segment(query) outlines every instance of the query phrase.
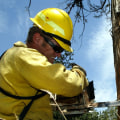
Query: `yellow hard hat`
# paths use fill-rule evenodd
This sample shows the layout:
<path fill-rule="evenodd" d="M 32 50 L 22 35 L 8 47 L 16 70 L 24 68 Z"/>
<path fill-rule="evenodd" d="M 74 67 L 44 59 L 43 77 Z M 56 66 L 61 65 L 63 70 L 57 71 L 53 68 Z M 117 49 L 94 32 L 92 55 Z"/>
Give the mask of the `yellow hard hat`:
<path fill-rule="evenodd" d="M 37 13 L 37 14 L 34 18 L 30 18 L 32 22 L 36 25 L 41 29 L 52 36 L 62 48 L 70 52 L 74 51 L 72 50 L 70 41 L 72 37 L 73 31 L 73 26 L 72 21 L 68 14 L 64 11 L 60 9 L 56 8 L 48 8 L 46 9 L 45 9 Z"/>

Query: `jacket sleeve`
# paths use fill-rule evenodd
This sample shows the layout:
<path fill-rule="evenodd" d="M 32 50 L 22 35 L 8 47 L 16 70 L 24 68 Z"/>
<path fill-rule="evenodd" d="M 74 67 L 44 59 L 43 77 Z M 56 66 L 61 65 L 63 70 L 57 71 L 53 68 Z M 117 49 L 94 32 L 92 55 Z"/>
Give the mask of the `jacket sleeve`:
<path fill-rule="evenodd" d="M 82 91 L 88 84 L 88 82 L 84 74 L 83 74 L 80 70 L 78 75 L 78 73 L 75 69 L 69 70 L 68 70 L 61 64 L 52 64 L 48 62 L 47 58 L 35 50 L 29 49 L 27 47 L 27 50 L 21 51 L 20 50 L 19 54 L 16 54 L 16 67 L 19 72 L 24 78 L 27 83 L 34 88 L 39 89 L 44 89 L 56 94 L 65 96 L 70 97 L 75 96 L 82 92 Z"/>

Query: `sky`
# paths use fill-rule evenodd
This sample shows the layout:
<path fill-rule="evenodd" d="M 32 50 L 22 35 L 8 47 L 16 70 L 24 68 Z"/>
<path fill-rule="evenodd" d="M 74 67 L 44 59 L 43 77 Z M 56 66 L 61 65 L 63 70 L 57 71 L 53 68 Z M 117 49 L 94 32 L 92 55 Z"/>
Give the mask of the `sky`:
<path fill-rule="evenodd" d="M 72 39 L 72 47 L 74 51 L 73 62 L 74 62 L 81 66 L 85 69 L 87 73 L 87 77 L 89 81 L 93 80 L 94 81 L 95 93 L 95 101 L 98 102 L 108 101 L 112 101 L 116 100 L 116 87 L 115 76 L 114 65 L 113 52 L 113 48 L 112 39 L 110 33 L 111 25 L 110 20 L 106 19 L 107 18 L 104 16 L 98 19 L 92 17 L 94 16 L 89 16 L 88 19 L 84 33 L 84 35 L 82 41 L 79 37 L 80 32 L 82 28 L 81 24 L 77 24 L 74 28 L 74 32 L 73 36 L 74 38 L 74 42 Z M 15 42 L 20 41 L 24 42 L 26 40 L 28 29 L 32 26 L 32 22 L 29 20 L 29 16 L 28 12 L 26 9 L 27 5 L 28 7 L 29 0 L 0 0 L 0 37 L 1 41 L 0 48 L 0 54 L 9 48 L 12 47 Z M 36 0 L 32 1 L 30 9 L 30 17 L 34 17 L 40 10 L 53 7 L 63 9 L 66 4 L 63 1 L 65 0 Z M 75 11 L 74 10 L 70 16 L 73 22 L 74 20 L 74 15 Z"/>

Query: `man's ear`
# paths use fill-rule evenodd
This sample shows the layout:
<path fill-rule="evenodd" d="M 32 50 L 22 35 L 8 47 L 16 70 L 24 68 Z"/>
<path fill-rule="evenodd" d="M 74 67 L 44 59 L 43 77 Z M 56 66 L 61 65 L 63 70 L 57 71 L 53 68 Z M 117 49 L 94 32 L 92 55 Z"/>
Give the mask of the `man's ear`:
<path fill-rule="evenodd" d="M 35 44 L 39 44 L 38 43 L 40 40 L 40 34 L 39 33 L 35 33 L 33 36 L 33 41 Z"/>

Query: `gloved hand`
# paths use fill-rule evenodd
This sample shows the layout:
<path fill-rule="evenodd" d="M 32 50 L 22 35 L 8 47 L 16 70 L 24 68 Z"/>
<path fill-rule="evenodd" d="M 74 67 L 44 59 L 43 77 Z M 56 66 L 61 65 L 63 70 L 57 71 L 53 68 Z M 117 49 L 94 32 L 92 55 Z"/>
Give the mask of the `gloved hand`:
<path fill-rule="evenodd" d="M 71 63 L 73 69 L 78 69 L 82 71 L 85 75 L 86 77 L 87 75 L 87 74 L 85 70 L 80 66 L 75 63 Z"/>
<path fill-rule="evenodd" d="M 79 75 L 81 79 L 85 79 L 83 81 L 83 85 L 82 83 L 83 87 L 82 86 L 83 90 L 85 88 L 89 85 L 88 79 L 86 78 L 86 74 L 87 75 L 85 70 L 80 66 L 74 63 L 70 64 L 72 65 L 72 71 L 76 71 Z"/>

